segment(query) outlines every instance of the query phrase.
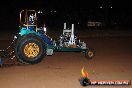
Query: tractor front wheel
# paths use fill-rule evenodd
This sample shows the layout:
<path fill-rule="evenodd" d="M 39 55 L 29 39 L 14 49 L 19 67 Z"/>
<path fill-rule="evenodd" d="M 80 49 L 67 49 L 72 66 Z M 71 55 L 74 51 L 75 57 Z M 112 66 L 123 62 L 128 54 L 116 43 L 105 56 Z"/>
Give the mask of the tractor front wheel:
<path fill-rule="evenodd" d="M 42 39 L 37 36 L 33 35 L 26 35 L 24 36 L 18 40 L 15 51 L 17 52 L 15 52 L 18 59 L 20 61 L 27 64 L 34 64 L 38 63 L 45 57 L 46 53 L 46 48 L 45 43 L 41 40 Z"/>
<path fill-rule="evenodd" d="M 87 48 L 89 49 L 86 49 L 85 53 L 85 57 L 88 59 L 92 59 L 95 55 L 95 50 L 91 48 Z"/>

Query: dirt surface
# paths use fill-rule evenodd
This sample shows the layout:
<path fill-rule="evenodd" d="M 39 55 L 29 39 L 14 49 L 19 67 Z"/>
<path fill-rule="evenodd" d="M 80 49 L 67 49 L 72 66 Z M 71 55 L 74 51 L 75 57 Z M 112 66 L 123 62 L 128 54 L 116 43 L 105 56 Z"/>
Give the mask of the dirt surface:
<path fill-rule="evenodd" d="M 95 49 L 96 51 L 96 55 L 92 60 L 88 60 L 81 54 L 83 53 L 66 52 L 64 53 L 60 52 L 56 52 L 53 56 L 47 56 L 41 63 L 33 65 L 23 65 L 19 66 L 15 65 L 11 65 L 0 68 L 0 88 L 83 88 L 80 84 L 78 80 L 81 76 L 81 69 L 84 65 L 85 70 L 89 72 L 89 78 L 92 80 L 118 80 L 123 79 L 132 80 L 132 37 L 105 37 L 95 38 L 97 37 L 92 38 L 88 37 L 89 38 L 82 38 L 81 40 L 86 42 L 88 46 Z M 85 88 L 132 88 L 132 84 L 128 86 L 88 86 Z M 2 48 L 8 45 L 9 41 L 1 41 L 0 47 Z M 10 60 L 7 62 L 11 64 L 16 63 L 13 60 Z"/>

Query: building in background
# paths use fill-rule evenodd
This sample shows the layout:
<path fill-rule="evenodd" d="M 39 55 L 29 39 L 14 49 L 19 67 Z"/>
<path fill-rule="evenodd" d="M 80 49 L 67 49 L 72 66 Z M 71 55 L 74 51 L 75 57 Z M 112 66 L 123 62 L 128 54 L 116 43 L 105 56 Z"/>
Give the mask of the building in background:
<path fill-rule="evenodd" d="M 99 27 L 103 25 L 101 22 L 92 21 L 88 21 L 87 26 L 90 27 Z"/>

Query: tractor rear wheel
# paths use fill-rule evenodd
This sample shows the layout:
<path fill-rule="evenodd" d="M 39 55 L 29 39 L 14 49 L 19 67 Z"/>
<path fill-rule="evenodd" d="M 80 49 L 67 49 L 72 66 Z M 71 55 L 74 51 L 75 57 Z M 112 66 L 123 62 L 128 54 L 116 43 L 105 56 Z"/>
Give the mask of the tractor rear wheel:
<path fill-rule="evenodd" d="M 95 50 L 91 48 L 87 48 L 89 49 L 86 49 L 85 53 L 85 57 L 88 59 L 92 59 L 95 55 Z"/>
<path fill-rule="evenodd" d="M 16 45 L 15 51 L 16 57 L 17 55 L 18 60 L 26 64 L 36 64 L 42 61 L 43 57 L 44 58 L 46 54 L 46 45 L 40 37 L 36 35 L 30 34 L 29 35 L 25 35 L 19 38 Z"/>

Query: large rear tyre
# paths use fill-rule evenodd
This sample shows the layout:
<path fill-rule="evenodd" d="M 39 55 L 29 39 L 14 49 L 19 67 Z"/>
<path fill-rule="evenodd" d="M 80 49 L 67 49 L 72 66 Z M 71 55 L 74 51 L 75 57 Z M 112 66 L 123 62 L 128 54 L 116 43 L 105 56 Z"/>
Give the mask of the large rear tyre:
<path fill-rule="evenodd" d="M 42 39 L 38 36 L 37 35 L 29 34 L 30 35 L 25 35 L 19 38 L 19 40 L 17 42 L 15 49 L 15 53 L 19 61 L 23 62 L 21 63 L 30 64 L 36 64 L 42 61 L 43 57 L 44 58 L 46 54 L 46 46 Z"/>

